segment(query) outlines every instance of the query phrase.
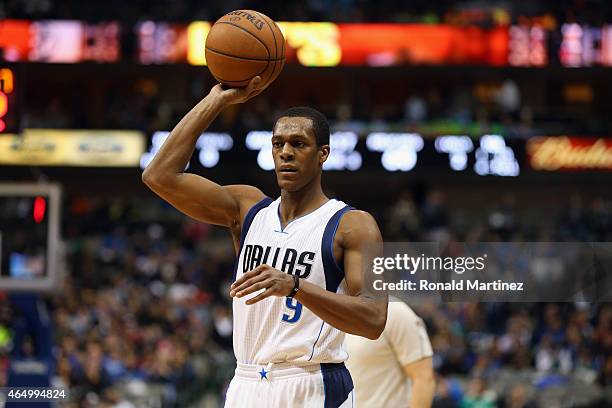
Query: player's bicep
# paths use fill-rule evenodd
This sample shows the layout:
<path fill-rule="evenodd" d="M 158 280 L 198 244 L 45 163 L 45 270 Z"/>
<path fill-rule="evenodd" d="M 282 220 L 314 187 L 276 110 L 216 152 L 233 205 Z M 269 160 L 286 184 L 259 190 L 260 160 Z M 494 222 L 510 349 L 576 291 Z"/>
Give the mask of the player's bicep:
<path fill-rule="evenodd" d="M 365 255 L 364 250 L 368 247 L 372 249 L 382 246 L 382 237 L 377 224 L 373 217 L 368 213 L 361 211 L 350 211 L 344 215 L 340 225 L 343 243 L 343 252 L 345 276 L 349 294 L 354 295 L 366 293 L 364 286 L 364 274 L 369 273 L 364 268 L 364 263 Z"/>

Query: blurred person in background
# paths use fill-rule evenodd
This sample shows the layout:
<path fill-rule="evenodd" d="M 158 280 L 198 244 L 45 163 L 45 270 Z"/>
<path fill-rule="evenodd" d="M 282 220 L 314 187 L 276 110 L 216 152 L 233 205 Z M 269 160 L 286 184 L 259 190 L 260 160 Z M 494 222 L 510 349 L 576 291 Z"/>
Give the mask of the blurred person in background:
<path fill-rule="evenodd" d="M 419 241 L 419 235 L 420 221 L 417 207 L 415 204 L 411 192 L 404 191 L 400 193 L 397 201 L 393 204 L 387 212 L 387 223 L 385 232 L 385 236 L 392 240 L 403 241 L 401 240 L 415 241 Z"/>
<path fill-rule="evenodd" d="M 440 375 L 436 379 L 436 388 L 435 397 L 432 406 L 434 408 L 457 408 L 462 396 L 462 392 L 461 388 L 456 381 L 452 381 Z"/>
<path fill-rule="evenodd" d="M 349 353 L 347 364 L 355 385 L 356 406 L 370 408 L 387 407 L 391 408 L 398 407 L 425 408 L 431 407 L 435 388 L 434 372 L 432 362 L 433 350 L 423 320 L 406 304 L 398 299 L 392 298 L 388 306 L 387 323 L 382 335 L 377 340 L 371 340 L 349 334 L 346 339 L 346 346 Z"/>
<path fill-rule="evenodd" d="M 496 397 L 493 391 L 492 391 L 487 388 L 487 384 L 484 378 L 476 377 L 471 380 L 466 394 L 461 401 L 459 408 L 496 408 Z"/>
<path fill-rule="evenodd" d="M 506 408 L 533 408 L 534 406 L 531 402 L 527 394 L 527 391 L 525 386 L 521 384 L 517 384 L 512 388 L 507 396 L 502 402 L 501 407 Z"/>

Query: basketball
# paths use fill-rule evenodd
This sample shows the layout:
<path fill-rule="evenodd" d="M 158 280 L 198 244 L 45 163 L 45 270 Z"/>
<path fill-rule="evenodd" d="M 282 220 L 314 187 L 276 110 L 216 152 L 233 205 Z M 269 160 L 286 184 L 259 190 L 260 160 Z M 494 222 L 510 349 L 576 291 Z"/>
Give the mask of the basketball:
<path fill-rule="evenodd" d="M 251 10 L 237 10 L 226 14 L 217 21 L 211 28 L 206 40 L 205 49 L 206 60 L 210 71 L 216 80 L 229 87 L 245 87 L 252 78 L 259 75 L 262 80 L 261 87 L 266 87 L 277 78 L 285 64 L 285 39 L 277 24 L 264 14 Z"/>

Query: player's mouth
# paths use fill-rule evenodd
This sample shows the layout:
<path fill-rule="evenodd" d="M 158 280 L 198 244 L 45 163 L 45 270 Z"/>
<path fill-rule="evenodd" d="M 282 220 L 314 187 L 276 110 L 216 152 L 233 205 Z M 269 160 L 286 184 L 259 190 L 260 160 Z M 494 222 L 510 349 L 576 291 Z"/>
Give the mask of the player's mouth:
<path fill-rule="evenodd" d="M 281 166 L 279 169 L 279 173 L 284 174 L 290 174 L 297 173 L 297 169 L 295 167 L 289 166 Z"/>

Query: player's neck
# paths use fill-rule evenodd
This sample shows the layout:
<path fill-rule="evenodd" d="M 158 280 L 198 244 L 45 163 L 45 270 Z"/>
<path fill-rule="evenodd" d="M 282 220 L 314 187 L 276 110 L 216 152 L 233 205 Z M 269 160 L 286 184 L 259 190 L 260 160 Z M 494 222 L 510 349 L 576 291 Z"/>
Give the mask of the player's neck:
<path fill-rule="evenodd" d="M 281 200 L 280 211 L 281 221 L 284 225 L 296 218 L 312 212 L 327 202 L 329 199 L 324 193 L 320 183 L 316 183 L 311 186 L 307 186 L 299 191 L 291 191 L 281 190 Z"/>

